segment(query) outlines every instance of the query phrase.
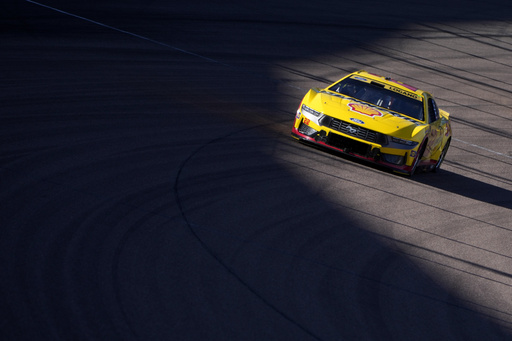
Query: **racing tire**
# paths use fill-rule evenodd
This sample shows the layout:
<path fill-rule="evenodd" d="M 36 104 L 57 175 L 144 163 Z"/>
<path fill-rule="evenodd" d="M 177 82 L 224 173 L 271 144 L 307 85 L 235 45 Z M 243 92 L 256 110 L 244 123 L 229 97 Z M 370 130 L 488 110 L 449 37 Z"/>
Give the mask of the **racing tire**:
<path fill-rule="evenodd" d="M 444 160 L 450 144 L 451 139 L 449 139 L 446 143 L 437 162 L 434 167 L 432 171 L 435 172 L 436 172 L 440 169 L 441 165 Z"/>
<path fill-rule="evenodd" d="M 415 172 L 420 161 L 423 155 L 426 148 L 427 143 L 427 139 L 425 139 L 422 143 L 419 149 L 417 156 L 414 161 L 413 164 L 411 171 L 409 172 L 409 176 L 412 176 Z"/>

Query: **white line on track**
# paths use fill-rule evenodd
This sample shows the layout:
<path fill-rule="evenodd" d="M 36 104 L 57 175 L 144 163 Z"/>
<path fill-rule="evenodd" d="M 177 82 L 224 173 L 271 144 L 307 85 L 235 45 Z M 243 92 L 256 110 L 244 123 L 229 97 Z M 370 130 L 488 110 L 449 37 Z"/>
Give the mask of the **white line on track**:
<path fill-rule="evenodd" d="M 502 156 L 508 158 L 512 159 L 512 156 L 506 154 L 491 150 L 487 148 L 471 143 L 455 138 L 452 137 L 453 140 L 459 142 L 469 145 L 476 148 L 481 149 L 494 154 Z"/>
<path fill-rule="evenodd" d="M 99 22 L 77 15 L 43 4 L 30 0 L 24 0 L 33 4 L 70 16 L 107 28 L 150 42 L 156 44 L 187 54 L 200 58 L 204 60 L 225 66 L 232 67 L 232 66 L 210 58 L 182 49 L 176 47 L 150 38 L 146 37 Z M 453 138 L 454 141 L 460 142 L 485 151 L 508 158 L 512 159 L 512 156 L 507 155 L 475 144 L 463 141 L 459 139 Z M 300 87 L 289 85 L 291 87 L 302 90 Z"/>
<path fill-rule="evenodd" d="M 117 31 L 134 37 L 166 47 L 187 54 L 192 55 L 205 60 L 226 66 L 230 66 L 228 65 L 216 60 L 182 49 L 176 47 L 159 41 L 154 40 L 150 38 L 146 37 L 124 30 L 111 26 L 80 16 L 46 5 L 30 0 L 25 0 L 28 2 L 60 13 L 80 19 L 97 25 Z"/>

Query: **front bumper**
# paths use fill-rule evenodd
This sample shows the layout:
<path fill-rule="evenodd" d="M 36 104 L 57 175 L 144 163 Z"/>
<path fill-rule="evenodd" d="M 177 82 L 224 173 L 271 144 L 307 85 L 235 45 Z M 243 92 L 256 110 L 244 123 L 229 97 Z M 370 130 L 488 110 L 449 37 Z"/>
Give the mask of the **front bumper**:
<path fill-rule="evenodd" d="M 298 113 L 291 133 L 294 138 L 305 141 L 333 150 L 362 159 L 391 169 L 398 172 L 407 174 L 411 172 L 413 162 L 416 156 L 417 148 L 405 149 L 404 148 L 398 149 L 390 148 L 378 143 L 383 140 L 378 138 L 370 137 L 371 141 L 362 140 L 355 135 L 344 134 L 339 130 L 336 131 L 325 126 L 320 126 L 312 122 L 306 117 Z"/>

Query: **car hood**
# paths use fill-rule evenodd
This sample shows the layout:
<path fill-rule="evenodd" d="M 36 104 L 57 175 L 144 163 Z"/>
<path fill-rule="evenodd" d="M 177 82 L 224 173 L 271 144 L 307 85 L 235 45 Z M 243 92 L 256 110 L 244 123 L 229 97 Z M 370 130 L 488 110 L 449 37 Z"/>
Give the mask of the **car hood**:
<path fill-rule="evenodd" d="M 309 101 L 303 103 L 321 112 L 325 115 L 361 126 L 365 128 L 385 134 L 408 139 L 413 138 L 428 125 L 426 124 L 395 112 L 390 111 L 380 107 L 342 95 L 333 94 L 322 90 L 313 91 Z"/>

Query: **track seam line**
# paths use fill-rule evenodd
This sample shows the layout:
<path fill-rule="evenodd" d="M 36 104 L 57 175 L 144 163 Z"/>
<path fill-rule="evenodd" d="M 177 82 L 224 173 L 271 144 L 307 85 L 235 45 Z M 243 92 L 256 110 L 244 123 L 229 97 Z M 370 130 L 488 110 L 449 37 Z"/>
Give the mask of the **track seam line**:
<path fill-rule="evenodd" d="M 203 59 L 207 61 L 230 67 L 230 65 L 221 62 L 217 60 L 176 47 L 153 39 L 124 30 L 90 19 L 68 12 L 59 9 L 43 4 L 30 0 L 25 0 L 25 1 L 60 13 L 98 25 L 125 34 L 156 44 L 162 46 L 187 54 Z"/>

